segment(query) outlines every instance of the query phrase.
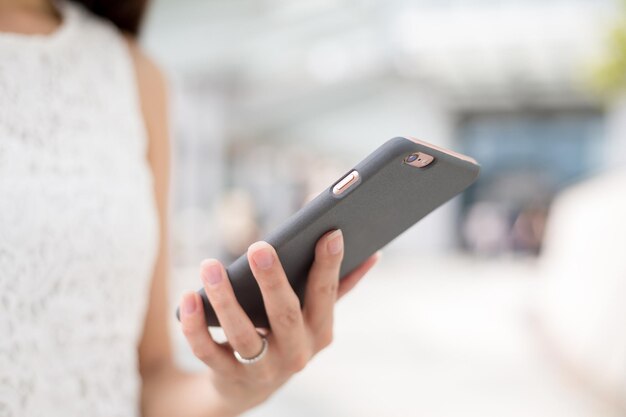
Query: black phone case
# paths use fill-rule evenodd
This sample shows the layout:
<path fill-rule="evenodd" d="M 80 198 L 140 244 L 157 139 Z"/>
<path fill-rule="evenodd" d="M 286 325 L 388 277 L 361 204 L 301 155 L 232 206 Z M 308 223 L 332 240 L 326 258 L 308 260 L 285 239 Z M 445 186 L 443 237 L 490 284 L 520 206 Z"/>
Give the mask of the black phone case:
<path fill-rule="evenodd" d="M 479 165 L 463 158 L 451 155 L 436 148 L 401 137 L 397 137 L 385 143 L 289 219 L 265 240 L 275 248 L 291 285 L 303 304 L 308 272 L 313 261 L 316 242 L 325 233 L 334 229 L 342 229 L 344 237 L 344 256 L 339 277 L 344 277 L 377 251 L 386 245 L 428 214 L 470 186 L 478 177 Z M 256 327 L 269 327 L 261 293 L 244 254 L 228 267 L 227 271 L 237 299 Z M 406 157 L 415 152 L 424 152 L 436 158 L 428 167 L 419 168 L 403 163 Z M 338 198 L 333 192 L 333 186 L 354 170 L 359 173 L 359 180 Z M 207 325 L 219 327 L 219 323 L 203 289 L 200 289 Z"/>

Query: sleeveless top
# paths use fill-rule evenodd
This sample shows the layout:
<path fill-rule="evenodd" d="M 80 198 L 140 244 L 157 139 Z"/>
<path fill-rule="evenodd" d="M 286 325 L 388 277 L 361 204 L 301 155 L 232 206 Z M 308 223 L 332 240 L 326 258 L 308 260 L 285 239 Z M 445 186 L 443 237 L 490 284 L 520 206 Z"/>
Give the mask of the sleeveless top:
<path fill-rule="evenodd" d="M 131 56 L 120 33 L 111 25 L 71 2 L 58 2 L 64 23 L 50 36 L 0 33 L 0 417 L 77 416 L 131 417 L 139 415 L 140 384 L 137 349 L 147 307 L 149 287 L 158 245 L 158 217 L 154 198 L 152 178 L 146 156 L 147 140 Z"/>

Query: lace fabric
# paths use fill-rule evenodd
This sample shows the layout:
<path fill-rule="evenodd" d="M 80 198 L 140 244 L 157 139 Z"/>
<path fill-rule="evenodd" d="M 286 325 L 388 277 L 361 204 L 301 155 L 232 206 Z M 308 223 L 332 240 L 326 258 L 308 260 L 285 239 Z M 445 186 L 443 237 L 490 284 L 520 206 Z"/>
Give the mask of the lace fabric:
<path fill-rule="evenodd" d="M 148 291 L 158 243 L 158 224 L 150 171 L 146 159 L 147 138 L 141 115 L 132 62 L 123 39 L 113 26 L 93 16 L 75 4 L 59 3 L 64 21 L 60 29 L 51 36 L 0 34 L 0 417 L 77 416 L 138 416 L 140 382 L 137 363 L 137 346 L 143 327 Z"/>

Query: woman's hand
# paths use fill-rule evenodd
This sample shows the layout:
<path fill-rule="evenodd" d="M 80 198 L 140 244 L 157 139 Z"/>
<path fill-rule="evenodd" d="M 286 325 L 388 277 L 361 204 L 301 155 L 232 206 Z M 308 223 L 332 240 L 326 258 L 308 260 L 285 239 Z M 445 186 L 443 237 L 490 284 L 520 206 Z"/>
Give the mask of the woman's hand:
<path fill-rule="evenodd" d="M 299 301 L 288 281 L 274 248 L 265 242 L 258 242 L 250 246 L 247 254 L 250 266 L 261 290 L 271 328 L 266 337 L 269 345 L 266 355 L 254 364 L 240 364 L 233 355 L 233 348 L 244 358 L 256 357 L 263 348 L 263 340 L 237 301 L 223 266 L 216 260 L 204 260 L 201 273 L 205 290 L 229 342 L 226 346 L 218 344 L 210 337 L 204 317 L 202 303 L 198 294 L 191 292 L 184 295 L 181 305 L 181 326 L 194 354 L 211 368 L 211 378 L 215 389 L 223 401 L 223 408 L 231 414 L 236 415 L 264 401 L 293 375 L 303 369 L 312 357 L 331 343 L 333 331 L 333 311 L 336 300 L 352 289 L 377 261 L 379 255 L 374 255 L 339 283 L 339 273 L 343 252 L 343 237 L 340 229 L 323 236 L 317 243 L 314 262 L 309 273 L 304 309 L 301 310 Z"/>

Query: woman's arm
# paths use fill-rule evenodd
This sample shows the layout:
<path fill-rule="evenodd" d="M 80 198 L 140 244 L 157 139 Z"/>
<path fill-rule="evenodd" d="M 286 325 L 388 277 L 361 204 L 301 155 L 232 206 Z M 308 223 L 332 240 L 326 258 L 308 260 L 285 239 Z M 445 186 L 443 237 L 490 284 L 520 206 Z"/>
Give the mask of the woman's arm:
<path fill-rule="evenodd" d="M 148 307 L 143 334 L 139 346 L 139 368 L 143 380 L 141 409 L 144 416 L 148 417 L 171 416 L 193 417 L 198 416 L 208 417 L 225 415 L 219 408 L 220 403 L 213 393 L 209 377 L 205 374 L 196 375 L 184 373 L 175 368 L 173 360 L 168 329 L 169 315 L 167 296 L 167 283 L 169 275 L 168 232 L 168 198 L 170 163 L 170 153 L 166 82 L 158 67 L 142 52 L 133 39 L 127 39 L 128 45 L 134 63 L 143 116 L 149 139 L 148 158 L 153 173 L 156 201 L 159 214 L 160 228 L 160 242 L 150 290 Z"/>
<path fill-rule="evenodd" d="M 207 365 L 207 370 L 199 374 L 189 374 L 176 369 L 173 361 L 167 325 L 171 313 L 167 300 L 167 282 L 169 273 L 168 250 L 168 214 L 169 154 L 167 102 L 164 78 L 158 69 L 140 50 L 133 40 L 128 40 L 129 47 L 134 61 L 143 115 L 149 136 L 148 158 L 152 169 L 161 230 L 158 258 L 155 266 L 144 330 L 139 346 L 139 365 L 143 383 L 141 409 L 144 417 L 191 417 L 234 416 L 264 401 L 297 372 L 302 369 L 315 354 L 330 344 L 332 338 L 333 308 L 337 299 L 352 289 L 376 262 L 377 254 L 365 262 L 339 284 L 339 269 L 343 255 L 343 237 L 339 230 L 323 236 L 316 246 L 315 260 L 309 274 L 305 308 L 301 312 L 298 300 L 289 283 L 274 249 L 265 242 L 257 242 L 248 249 L 250 265 L 261 290 L 272 329 L 267 336 L 269 347 L 266 355 L 257 363 L 245 365 L 236 361 L 233 355 L 234 348 L 244 357 L 255 357 L 264 343 L 235 298 L 223 267 L 216 259 L 202 262 L 201 275 L 205 289 L 231 345 L 217 345 L 208 332 L 199 296 L 191 291 L 183 297 L 181 308 L 181 328 L 194 354 Z"/>

